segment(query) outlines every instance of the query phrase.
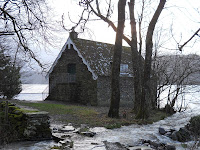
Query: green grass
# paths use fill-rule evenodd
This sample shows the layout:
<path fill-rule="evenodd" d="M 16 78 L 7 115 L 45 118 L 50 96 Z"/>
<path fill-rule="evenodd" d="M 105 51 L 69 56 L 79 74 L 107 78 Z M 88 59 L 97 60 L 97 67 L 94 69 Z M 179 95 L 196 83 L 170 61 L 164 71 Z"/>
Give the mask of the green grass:
<path fill-rule="evenodd" d="M 117 128 L 121 127 L 121 125 L 127 125 L 132 123 L 134 123 L 123 119 L 116 119 L 108 118 L 106 115 L 106 113 L 103 115 L 96 111 L 95 108 L 90 108 L 86 106 L 66 105 L 62 104 L 42 103 L 38 103 L 22 102 L 17 102 L 17 104 L 24 106 L 26 106 L 37 109 L 41 111 L 45 111 L 49 112 L 49 115 L 56 119 L 56 121 L 61 121 L 64 123 L 73 123 L 74 125 L 87 124 L 90 126 L 102 126 L 108 128 L 108 129 Z M 65 117 L 58 118 L 60 117 L 53 117 L 59 115 L 66 115 L 66 119 Z"/>
<path fill-rule="evenodd" d="M 21 111 L 24 113 L 31 113 L 40 112 L 37 110 L 32 110 L 21 108 L 18 110 Z"/>
<path fill-rule="evenodd" d="M 92 109 L 88 109 L 87 107 L 83 106 L 67 105 L 59 104 L 43 103 L 31 103 L 23 102 L 19 102 L 20 105 L 31 107 L 37 109 L 41 111 L 45 111 L 49 112 L 50 115 L 59 115 L 63 114 L 78 115 L 85 116 L 96 115 L 97 113 L 96 111 Z"/>
<path fill-rule="evenodd" d="M 35 103 L 18 101 L 17 104 L 24 106 L 26 106 L 37 109 L 41 111 L 45 111 L 49 112 L 50 117 L 54 120 L 51 121 L 58 121 L 64 123 L 64 124 L 71 123 L 76 126 L 80 126 L 80 124 L 87 124 L 92 127 L 96 126 L 100 126 L 105 127 L 109 129 L 118 128 L 124 125 L 137 124 L 147 124 L 155 122 L 163 119 L 168 116 L 166 116 L 164 112 L 158 111 L 153 111 L 148 119 L 149 120 L 136 120 L 134 117 L 134 113 L 133 115 L 130 111 L 128 115 L 132 116 L 127 119 L 122 119 L 124 118 L 119 119 L 115 119 L 107 117 L 107 110 L 104 111 L 106 112 L 98 112 L 98 109 L 94 107 L 90 107 L 79 105 L 81 106 L 73 105 L 60 104 L 48 103 Z"/>

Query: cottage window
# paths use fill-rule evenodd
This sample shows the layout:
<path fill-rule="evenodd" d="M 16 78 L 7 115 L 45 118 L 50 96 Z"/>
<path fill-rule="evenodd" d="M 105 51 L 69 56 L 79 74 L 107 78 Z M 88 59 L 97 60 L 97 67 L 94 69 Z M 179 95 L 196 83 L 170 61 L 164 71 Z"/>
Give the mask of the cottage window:
<path fill-rule="evenodd" d="M 73 44 L 70 44 L 70 49 L 74 49 Z"/>
<path fill-rule="evenodd" d="M 120 72 L 121 74 L 125 74 L 128 73 L 128 64 L 121 64 L 120 67 Z"/>
<path fill-rule="evenodd" d="M 76 64 L 68 64 L 67 67 L 67 72 L 70 74 L 76 74 Z"/>

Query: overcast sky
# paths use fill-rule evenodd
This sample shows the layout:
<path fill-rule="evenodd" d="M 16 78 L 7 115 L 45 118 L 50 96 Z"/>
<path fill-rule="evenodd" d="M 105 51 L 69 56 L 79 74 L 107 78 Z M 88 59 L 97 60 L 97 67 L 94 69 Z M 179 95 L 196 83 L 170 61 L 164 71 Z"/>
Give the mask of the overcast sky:
<path fill-rule="evenodd" d="M 181 53 L 176 50 L 177 48 L 177 42 L 181 44 L 185 42 L 200 26 L 200 4 L 199 0 L 168 0 L 166 6 L 161 15 L 159 19 L 159 22 L 156 27 L 160 29 L 162 28 L 161 41 L 162 46 L 159 48 L 160 54 L 167 54 L 172 53 L 170 54 Z M 61 19 L 61 15 L 64 14 L 65 18 L 65 24 L 67 28 L 70 28 L 73 24 L 68 20 L 68 16 L 70 16 L 71 20 L 75 22 L 77 21 L 82 9 L 78 5 L 78 0 L 49 0 L 49 3 L 52 8 L 53 12 L 53 17 L 58 23 Z M 88 39 L 102 42 L 111 43 L 113 44 L 115 40 L 115 33 L 105 22 L 101 21 L 91 21 L 87 26 L 90 30 L 89 35 L 87 31 L 83 34 L 79 34 L 80 38 Z M 182 53 L 183 54 L 196 53 L 200 55 L 200 38 L 196 38 L 190 42 L 184 49 Z M 66 41 L 68 37 L 68 31 L 63 31 L 61 35 L 62 39 L 61 41 L 57 43 L 57 47 L 52 48 L 52 53 L 48 53 L 50 61 L 54 60 L 57 55 Z M 116 23 L 117 6 L 115 4 L 114 8 L 114 12 L 112 20 Z M 126 27 L 125 34 L 129 35 L 129 22 L 127 19 L 125 27 Z M 158 3 L 156 3 L 159 0 L 155 0 L 155 5 L 150 7 L 149 6 L 149 10 L 153 11 Z M 106 5 L 100 5 L 105 9 Z M 147 18 L 151 19 L 151 14 Z M 160 34 L 158 32 L 154 34 Z M 126 45 L 125 41 L 123 45 Z"/>

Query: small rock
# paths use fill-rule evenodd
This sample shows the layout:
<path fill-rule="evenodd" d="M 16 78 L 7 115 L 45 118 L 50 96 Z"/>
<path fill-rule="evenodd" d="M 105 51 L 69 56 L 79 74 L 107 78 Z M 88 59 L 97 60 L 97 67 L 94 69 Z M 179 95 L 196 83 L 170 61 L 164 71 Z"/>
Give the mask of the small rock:
<path fill-rule="evenodd" d="M 126 148 L 121 144 L 118 142 L 113 143 L 111 142 L 104 141 L 104 142 L 106 149 L 107 150 L 127 150 L 127 148 Z"/>
<path fill-rule="evenodd" d="M 58 143 L 60 141 L 65 139 L 60 138 L 56 136 L 52 135 L 53 140 Z"/>
<path fill-rule="evenodd" d="M 53 134 L 54 133 L 58 132 L 58 129 L 54 127 L 52 130 Z"/>
<path fill-rule="evenodd" d="M 178 140 L 177 137 L 177 132 L 179 131 L 176 131 L 172 133 L 170 137 L 172 140 L 177 141 Z"/>
<path fill-rule="evenodd" d="M 72 123 L 68 123 L 68 126 L 72 126 Z"/>
<path fill-rule="evenodd" d="M 59 141 L 60 144 L 65 145 L 66 145 L 65 141 Z"/>
<path fill-rule="evenodd" d="M 92 142 L 91 145 L 99 145 L 99 143 L 96 143 Z"/>
<path fill-rule="evenodd" d="M 164 135 L 166 136 L 170 138 L 171 138 L 172 134 L 171 132 L 168 132 Z"/>
<path fill-rule="evenodd" d="M 170 129 L 170 130 L 168 131 L 172 133 L 177 130 L 175 129 Z"/>
<path fill-rule="evenodd" d="M 73 141 L 66 139 L 62 141 L 59 141 L 59 142 L 63 147 L 68 146 L 66 147 L 72 148 L 73 146 Z"/>
<path fill-rule="evenodd" d="M 60 138 L 68 138 L 72 137 L 73 134 L 65 134 L 60 136 L 62 137 Z"/>
<path fill-rule="evenodd" d="M 156 148 L 160 145 L 158 143 L 150 141 L 150 145 L 154 148 Z"/>
<path fill-rule="evenodd" d="M 132 150 L 153 150 L 153 149 L 147 146 L 136 146 L 134 147 L 130 147 L 127 149 Z"/>
<path fill-rule="evenodd" d="M 163 135 L 167 132 L 164 128 L 159 127 L 159 132 L 162 136 Z"/>
<path fill-rule="evenodd" d="M 94 132 L 81 132 L 80 134 L 84 135 L 88 137 L 92 137 L 96 135 L 96 133 Z"/>
<path fill-rule="evenodd" d="M 72 126 L 65 126 L 59 130 L 63 131 L 61 132 L 67 132 L 74 131 L 76 129 Z"/>

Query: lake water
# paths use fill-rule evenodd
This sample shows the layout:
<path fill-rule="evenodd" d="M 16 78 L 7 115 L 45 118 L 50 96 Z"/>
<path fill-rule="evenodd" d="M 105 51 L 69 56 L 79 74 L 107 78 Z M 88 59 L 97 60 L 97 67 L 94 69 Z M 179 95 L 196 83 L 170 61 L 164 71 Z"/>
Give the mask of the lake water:
<path fill-rule="evenodd" d="M 23 100 L 34 101 L 43 101 L 46 97 L 48 94 L 48 84 L 22 84 L 22 90 L 20 94 L 15 97 L 15 99 Z"/>

